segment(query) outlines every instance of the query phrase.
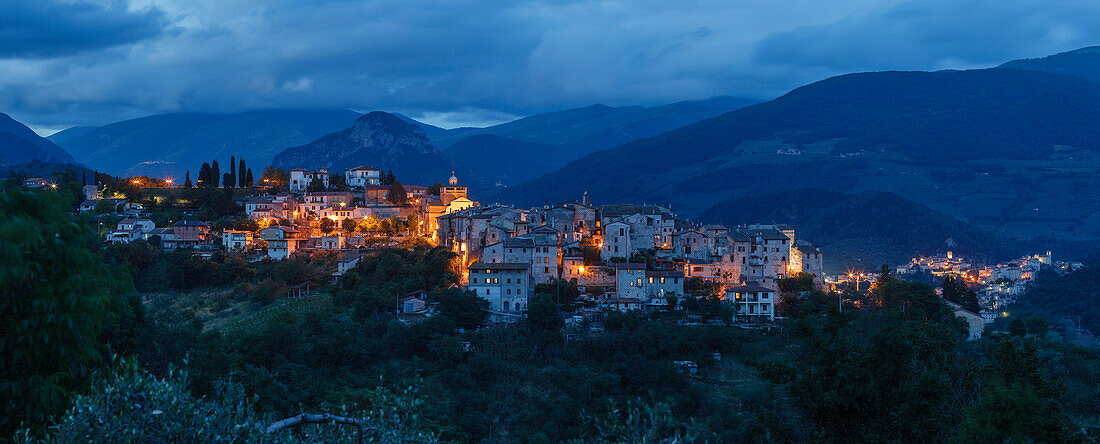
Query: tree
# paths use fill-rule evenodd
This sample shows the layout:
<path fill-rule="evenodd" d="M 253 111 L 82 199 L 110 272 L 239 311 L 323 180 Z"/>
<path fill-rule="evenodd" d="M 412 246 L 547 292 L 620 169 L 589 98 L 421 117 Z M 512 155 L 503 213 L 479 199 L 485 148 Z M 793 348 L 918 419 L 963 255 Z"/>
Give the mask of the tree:
<path fill-rule="evenodd" d="M 237 184 L 237 168 L 235 156 L 231 156 L 231 162 L 228 174 L 230 178 L 230 182 L 224 186 L 227 188 L 234 188 Z"/>
<path fill-rule="evenodd" d="M 11 436 L 14 427 L 25 421 L 30 424 L 39 424 L 66 409 L 71 392 L 86 382 L 94 365 L 101 359 L 102 334 L 127 307 L 120 295 L 129 290 L 126 284 L 98 255 L 99 238 L 87 223 L 78 223 L 69 212 L 70 205 L 60 195 L 11 189 L 0 194 L 0 253 L 0 357 L 0 399 L 8 400 L 0 404 L 0 436 Z"/>
<path fill-rule="evenodd" d="M 419 216 L 415 214 L 410 214 L 406 220 L 406 224 L 410 233 L 416 235 L 420 235 L 420 226 L 421 220 Z"/>
<path fill-rule="evenodd" d="M 389 185 L 393 183 L 397 180 L 392 170 L 392 169 L 387 172 L 387 173 L 382 179 L 382 185 Z"/>
<path fill-rule="evenodd" d="M 306 191 L 310 193 L 326 191 L 326 187 L 323 180 L 319 178 L 314 178 L 316 179 L 311 180 L 307 187 Z"/>
<path fill-rule="evenodd" d="M 441 314 L 450 319 L 457 327 L 467 329 L 475 329 L 482 325 L 488 314 L 488 301 L 475 295 L 470 291 L 465 291 L 455 288 L 448 288 L 431 297 L 440 305 L 437 306 Z"/>
<path fill-rule="evenodd" d="M 190 176 L 189 171 L 188 169 L 185 173 L 185 180 L 183 186 L 185 188 L 192 188 L 193 186 Z"/>
<path fill-rule="evenodd" d="M 944 278 L 942 285 L 943 295 L 944 299 L 958 304 L 964 308 L 975 313 L 979 313 L 981 309 L 977 297 L 976 292 L 968 286 L 964 279 L 949 275 Z"/>
<path fill-rule="evenodd" d="M 388 194 L 388 200 L 393 203 L 397 205 L 404 205 L 407 201 L 407 192 L 399 181 L 394 180 L 390 184 L 390 188 Z"/>
<path fill-rule="evenodd" d="M 572 310 L 575 301 L 581 295 L 577 285 L 569 281 L 555 280 L 549 283 L 536 285 L 534 290 L 535 294 L 543 293 L 551 295 L 559 305 L 559 310 L 564 311 Z"/>
<path fill-rule="evenodd" d="M 321 218 L 320 223 L 320 228 L 322 232 L 326 234 L 330 233 L 334 230 L 336 226 L 336 222 L 330 218 L 324 217 L 326 218 Z"/>
<path fill-rule="evenodd" d="M 250 187 L 254 186 L 254 182 L 253 173 L 251 169 L 250 168 L 246 170 L 245 181 L 245 186 Z"/>
<path fill-rule="evenodd" d="M 996 346 L 994 361 L 988 370 L 990 382 L 983 390 L 979 398 L 964 414 L 955 441 L 960 442 L 1087 442 L 1058 403 L 1056 398 L 1067 390 L 1064 381 L 1052 381 L 1040 367 L 1040 360 L 1033 343 L 1026 342 L 1019 344 L 1011 340 L 1004 340 Z"/>
<path fill-rule="evenodd" d="M 200 168 L 198 178 L 198 182 L 199 186 L 210 186 L 212 182 L 212 166 L 208 163 L 204 162 Z"/>
<path fill-rule="evenodd" d="M 537 293 L 534 297 L 529 300 L 528 309 L 528 323 L 532 328 L 537 329 L 557 330 L 563 326 L 564 322 L 560 314 L 559 308 L 550 294 L 542 293 Z"/>
<path fill-rule="evenodd" d="M 344 191 L 348 189 L 345 176 L 341 174 L 335 174 L 331 176 L 329 183 L 329 187 L 331 190 Z"/>
<path fill-rule="evenodd" d="M 382 219 L 379 223 L 378 230 L 387 235 L 393 234 L 393 227 L 389 219 Z"/>
<path fill-rule="evenodd" d="M 441 192 L 440 192 L 442 185 L 439 181 L 431 185 L 427 188 L 426 193 L 428 195 L 440 196 Z"/>
<path fill-rule="evenodd" d="M 101 214 L 112 213 L 116 211 L 116 207 L 114 201 L 104 199 L 97 202 L 93 210 L 97 214 Z"/>
<path fill-rule="evenodd" d="M 708 281 L 695 277 L 685 279 L 684 291 L 687 294 L 701 298 L 708 297 L 719 297 L 722 289 L 722 284 L 716 282 Z"/>
<path fill-rule="evenodd" d="M 218 161 L 214 160 L 211 165 L 210 182 L 213 186 L 213 187 L 217 188 L 219 182 L 222 178 L 219 168 Z"/>
<path fill-rule="evenodd" d="M 229 173 L 224 173 L 222 177 L 222 181 L 223 187 L 227 188 L 232 188 L 234 184 L 234 180 L 233 176 Z"/>
<path fill-rule="evenodd" d="M 349 217 L 342 220 L 341 227 L 346 233 L 350 234 L 354 232 L 358 226 L 358 222 L 354 219 Z"/>
<path fill-rule="evenodd" d="M 247 172 L 244 158 L 240 159 L 236 177 L 237 181 L 237 186 L 243 188 L 248 186 L 246 182 L 247 178 L 246 174 Z"/>
<path fill-rule="evenodd" d="M 285 186 L 289 178 L 289 174 L 282 168 L 275 167 L 270 165 L 265 167 L 261 175 L 260 179 L 264 186 Z"/>

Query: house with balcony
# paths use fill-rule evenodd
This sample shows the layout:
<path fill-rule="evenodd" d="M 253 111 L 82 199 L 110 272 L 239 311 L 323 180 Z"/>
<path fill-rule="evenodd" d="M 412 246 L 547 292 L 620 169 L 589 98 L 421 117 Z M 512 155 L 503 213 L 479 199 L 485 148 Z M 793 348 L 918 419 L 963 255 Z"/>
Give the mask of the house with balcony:
<path fill-rule="evenodd" d="M 382 173 L 380 169 L 375 168 L 364 165 L 345 170 L 345 183 L 350 187 L 354 187 L 359 188 L 370 185 L 380 185 Z"/>
<path fill-rule="evenodd" d="M 222 231 L 222 244 L 227 251 L 244 251 L 250 249 L 254 246 L 254 233 L 250 231 L 236 230 L 227 230 Z"/>
<path fill-rule="evenodd" d="M 106 233 L 106 241 L 113 243 L 128 243 L 138 239 L 147 239 L 150 234 L 156 228 L 154 222 L 148 219 L 131 219 L 127 218 L 118 222 L 116 229 L 110 230 Z"/>
<path fill-rule="evenodd" d="M 213 238 L 210 233 L 211 227 L 209 223 L 195 220 L 182 220 L 173 224 L 174 241 L 176 248 L 199 248 L 208 247 L 212 244 Z"/>
<path fill-rule="evenodd" d="M 328 189 L 329 183 L 329 176 L 327 168 L 320 168 L 315 171 L 297 168 L 289 171 L 289 175 L 288 186 L 291 193 L 300 193 L 305 192 L 313 181 L 320 181 L 324 188 Z"/>
<path fill-rule="evenodd" d="M 775 314 L 775 308 L 779 301 L 778 293 L 774 290 L 755 283 L 750 283 L 743 285 L 726 289 L 726 300 L 736 304 L 736 318 L 743 321 L 770 322 L 774 320 Z"/>
<path fill-rule="evenodd" d="M 285 259 L 299 251 L 302 245 L 308 241 L 308 237 L 301 232 L 293 228 L 279 225 L 275 225 L 261 230 L 260 234 L 261 238 L 267 243 L 267 253 L 270 258 L 278 260 Z"/>

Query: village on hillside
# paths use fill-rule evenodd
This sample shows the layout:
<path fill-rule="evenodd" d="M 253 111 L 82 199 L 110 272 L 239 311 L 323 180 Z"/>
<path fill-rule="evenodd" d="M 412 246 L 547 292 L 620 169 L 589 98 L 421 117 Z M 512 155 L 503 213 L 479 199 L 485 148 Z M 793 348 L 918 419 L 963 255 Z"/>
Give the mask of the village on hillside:
<path fill-rule="evenodd" d="M 219 251 L 253 260 L 278 260 L 321 252 L 338 255 L 337 267 L 330 273 L 335 282 L 372 250 L 428 243 L 454 252 L 461 287 L 488 301 L 489 322 L 513 322 L 523 319 L 536 286 L 566 283 L 579 289 L 579 299 L 592 308 L 578 310 L 577 316 L 595 315 L 604 310 L 676 310 L 689 292 L 684 289 L 692 281 L 713 286 L 720 299 L 729 305 L 733 322 L 753 324 L 775 322 L 781 295 L 780 280 L 805 276 L 818 290 L 866 290 L 877 275 L 867 272 L 826 275 L 822 251 L 787 224 L 763 223 L 732 227 L 694 223 L 679 217 L 665 205 L 593 204 L 587 192 L 577 200 L 527 209 L 475 202 L 455 175 L 430 186 L 404 184 L 378 167 L 358 166 L 334 175 L 325 169 L 292 169 L 281 176 L 265 174 L 256 192 L 237 199 L 244 225 L 215 229 L 211 221 L 189 216 L 159 227 L 140 204 L 128 202 L 124 195 L 107 196 L 100 185 L 84 185 L 85 199 L 78 211 L 103 213 L 107 207 L 123 217 L 115 226 L 102 228 L 104 243 L 127 243 L 141 238 L 165 250 L 190 249 L 203 258 Z M 1022 258 L 1010 264 L 983 266 L 962 261 L 948 252 L 946 257 L 917 258 L 895 270 L 898 275 L 928 274 L 938 280 L 950 274 L 980 286 L 981 311 L 954 306 L 958 315 L 972 320 L 977 331 L 997 317 L 998 310 L 1026 290 L 1040 263 L 1050 263 L 1049 255 Z M 432 308 L 426 293 L 407 294 L 397 305 L 406 317 L 430 316 Z M 172 181 L 143 178 L 123 181 L 155 188 L 173 188 Z M 29 178 L 23 184 L 30 189 L 52 187 L 47 179 Z M 309 294 L 308 284 L 286 294 Z"/>
<path fill-rule="evenodd" d="M 116 208 L 124 218 L 103 232 L 105 242 L 124 243 L 140 239 L 154 242 L 164 250 L 188 248 L 206 257 L 218 250 L 253 258 L 278 260 L 319 251 L 336 251 L 340 256 L 334 279 L 357 264 L 364 253 L 379 247 L 400 245 L 413 240 L 446 247 L 457 254 L 462 285 L 488 301 L 492 321 L 522 319 L 535 286 L 562 281 L 575 285 L 599 307 L 622 310 L 664 308 L 685 296 L 685 282 L 690 277 L 721 285 L 725 299 L 738 302 L 736 318 L 743 321 L 772 321 L 775 316 L 779 280 L 805 273 L 815 276 L 815 284 L 824 286 L 822 252 L 810 242 L 797 237 L 793 226 L 765 224 L 732 227 L 692 224 L 663 206 L 622 204 L 595 206 L 586 194 L 576 201 L 525 209 L 497 204 L 483 205 L 470 199 L 467 188 L 454 176 L 432 187 L 397 184 L 379 169 L 361 165 L 343 172 L 343 190 L 331 190 L 329 170 L 288 170 L 286 183 L 240 201 L 245 217 L 256 223 L 257 230 L 214 229 L 209 221 L 187 218 L 171 222 L 171 226 L 157 226 L 140 205 L 128 203 L 123 196 L 106 197 L 97 185 L 84 186 L 86 198 L 79 211 L 92 212 L 105 207 Z M 23 185 L 33 188 L 49 187 L 48 180 L 30 177 Z M 405 191 L 403 196 L 392 195 L 398 189 Z"/>

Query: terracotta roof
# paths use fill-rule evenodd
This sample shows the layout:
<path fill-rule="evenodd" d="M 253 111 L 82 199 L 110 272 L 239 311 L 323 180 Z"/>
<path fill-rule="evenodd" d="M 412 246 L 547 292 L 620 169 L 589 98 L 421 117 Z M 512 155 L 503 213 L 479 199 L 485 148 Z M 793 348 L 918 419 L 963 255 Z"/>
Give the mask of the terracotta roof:
<path fill-rule="evenodd" d="M 744 233 L 738 230 L 730 230 L 727 232 L 729 238 L 736 242 L 746 242 L 751 241 L 750 237 Z"/>
<path fill-rule="evenodd" d="M 747 284 L 727 289 L 727 292 L 735 292 L 739 293 L 754 292 L 776 292 L 776 290 L 764 287 L 758 284 Z"/>
<path fill-rule="evenodd" d="M 530 238 L 526 237 L 512 237 L 504 240 L 504 247 L 534 247 L 534 240 Z"/>
<path fill-rule="evenodd" d="M 767 229 L 751 229 L 743 230 L 744 233 L 752 237 L 760 237 L 766 240 L 779 240 L 790 239 L 785 234 L 773 228 L 769 228 Z"/>
<path fill-rule="evenodd" d="M 181 221 L 174 223 L 173 226 L 209 226 L 210 224 L 206 222 L 193 220 L 181 220 Z"/>
<path fill-rule="evenodd" d="M 295 233 L 299 232 L 298 230 L 288 227 L 280 225 L 274 225 L 264 229 L 264 230 L 273 229 L 278 229 L 285 232 L 290 233 Z"/>
<path fill-rule="evenodd" d="M 530 266 L 530 264 L 524 263 L 487 263 L 475 262 L 468 267 L 468 269 L 473 270 L 527 270 Z"/>

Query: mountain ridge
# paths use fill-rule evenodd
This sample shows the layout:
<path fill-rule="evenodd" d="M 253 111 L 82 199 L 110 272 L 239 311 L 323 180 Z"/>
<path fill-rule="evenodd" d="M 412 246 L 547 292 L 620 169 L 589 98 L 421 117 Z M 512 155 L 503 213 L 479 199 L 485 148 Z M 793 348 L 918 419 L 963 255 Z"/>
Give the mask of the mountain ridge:
<path fill-rule="evenodd" d="M 697 215 L 718 201 L 734 196 L 819 186 L 840 192 L 890 191 L 949 215 L 1016 238 L 1048 237 L 1075 241 L 1100 238 L 1100 222 L 1089 216 L 1100 211 L 1100 198 L 1079 197 L 1062 191 L 1067 188 L 1082 190 L 1100 190 L 1100 161 L 1100 108 L 1100 85 L 1075 77 L 1060 74 L 1009 69 L 940 72 L 884 72 L 847 74 L 809 84 L 771 101 L 736 110 L 680 128 L 585 156 L 537 179 L 513 186 L 495 197 L 521 206 L 573 198 L 588 190 L 595 200 L 621 202 L 677 202 L 685 216 Z"/>
<path fill-rule="evenodd" d="M 28 127 L 5 113 L 0 113 L 0 164 L 10 165 L 34 161 L 40 161 L 58 163 L 73 163 L 74 159 L 72 155 L 60 146 L 40 136 Z"/>
<path fill-rule="evenodd" d="M 145 174 L 158 176 L 169 175 L 182 176 L 185 170 L 196 171 L 201 163 L 216 159 L 225 161 L 231 156 L 246 159 L 250 165 L 261 167 L 268 165 L 275 154 L 289 146 L 305 143 L 325 134 L 350 125 L 360 114 L 347 110 L 256 110 L 237 113 L 175 113 L 154 115 L 112 123 L 66 139 L 67 134 L 56 135 L 75 157 L 90 167 L 116 174 L 134 175 Z"/>
<path fill-rule="evenodd" d="M 427 137 L 421 127 L 393 114 L 381 111 L 373 111 L 360 117 L 349 127 L 325 135 L 309 143 L 285 149 L 273 158 L 273 164 L 278 167 L 315 169 L 323 167 L 336 172 L 362 164 L 372 165 L 387 170 L 393 170 L 402 183 L 429 184 L 446 179 L 454 166 L 435 146 Z"/>

